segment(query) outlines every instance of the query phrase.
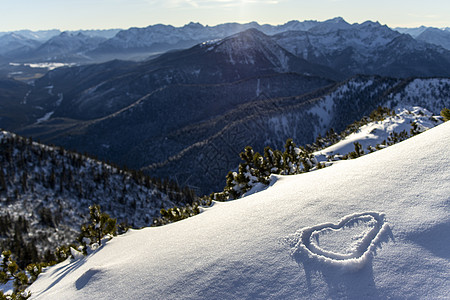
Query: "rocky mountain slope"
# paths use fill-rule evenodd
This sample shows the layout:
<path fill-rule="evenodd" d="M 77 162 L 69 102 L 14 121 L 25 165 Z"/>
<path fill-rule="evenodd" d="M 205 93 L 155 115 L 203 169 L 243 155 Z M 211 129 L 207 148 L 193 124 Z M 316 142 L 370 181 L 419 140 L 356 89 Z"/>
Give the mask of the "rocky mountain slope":
<path fill-rule="evenodd" d="M 0 54 L 7 56 L 12 53 L 18 54 L 16 52 L 24 53 L 39 46 L 40 42 L 30 39 L 28 39 L 18 34 L 14 33 L 10 33 L 0 36 Z"/>

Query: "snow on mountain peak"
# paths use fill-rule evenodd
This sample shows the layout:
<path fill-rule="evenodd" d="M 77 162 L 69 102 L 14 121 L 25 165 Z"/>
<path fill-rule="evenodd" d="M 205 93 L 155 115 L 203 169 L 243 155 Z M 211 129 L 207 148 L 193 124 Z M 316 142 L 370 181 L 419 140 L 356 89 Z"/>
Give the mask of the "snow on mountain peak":
<path fill-rule="evenodd" d="M 338 24 L 339 23 L 343 23 L 348 24 L 342 17 L 338 16 L 338 17 L 333 18 L 326 21 L 324 22 L 330 23 L 334 23 Z"/>
<path fill-rule="evenodd" d="M 255 64 L 257 60 L 261 60 L 262 59 L 270 61 L 270 63 L 281 71 L 288 71 L 289 67 L 288 64 L 289 58 L 286 51 L 279 46 L 266 35 L 256 29 L 252 28 L 224 39 L 216 44 L 214 47 L 214 51 L 228 55 L 230 64 Z"/>
<path fill-rule="evenodd" d="M 190 22 L 190 23 L 185 25 L 184 28 L 199 29 L 203 29 L 204 27 L 201 23 L 197 22 Z"/>
<path fill-rule="evenodd" d="M 326 33 L 340 30 L 344 30 L 349 28 L 353 25 L 351 25 L 345 21 L 342 17 L 336 17 L 338 18 L 331 19 L 320 23 L 309 30 L 310 32 L 317 33 Z"/>

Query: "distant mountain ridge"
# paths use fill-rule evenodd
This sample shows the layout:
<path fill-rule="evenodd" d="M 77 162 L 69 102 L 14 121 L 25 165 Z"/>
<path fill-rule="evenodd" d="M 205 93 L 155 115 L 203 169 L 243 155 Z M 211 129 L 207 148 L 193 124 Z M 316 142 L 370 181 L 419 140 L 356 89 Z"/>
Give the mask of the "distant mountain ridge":
<path fill-rule="evenodd" d="M 450 31 L 448 30 L 442 30 L 435 28 L 427 28 L 427 29 L 417 36 L 416 39 L 422 41 L 433 44 L 442 46 L 444 48 L 448 50 L 450 50 Z"/>
<path fill-rule="evenodd" d="M 106 38 L 97 36 L 91 37 L 80 32 L 76 33 L 62 32 L 62 33 L 51 38 L 36 48 L 28 51 L 20 56 L 15 55 L 17 58 L 25 60 L 36 60 L 55 61 L 59 60 L 77 62 L 81 60 L 84 62 L 90 59 L 84 53 L 96 48 L 100 43 L 106 40 Z"/>
<path fill-rule="evenodd" d="M 40 43 L 34 40 L 30 39 L 28 39 L 18 34 L 14 33 L 9 33 L 0 37 L 0 54 L 5 55 L 13 51 L 28 51 L 40 45 Z"/>
<path fill-rule="evenodd" d="M 94 38 L 101 38 L 106 39 L 92 49 L 84 49 L 80 57 L 80 51 L 74 49 L 70 55 L 60 56 L 30 56 L 29 59 L 37 59 L 43 61 L 75 62 L 88 63 L 92 61 L 104 61 L 117 58 L 124 59 L 142 60 L 152 55 L 176 49 L 185 49 L 209 40 L 221 39 L 249 29 L 256 29 L 268 35 L 274 35 L 291 31 L 300 31 L 315 34 L 327 34 L 341 30 L 347 30 L 362 27 L 367 23 L 380 24 L 371 22 L 350 24 L 340 17 L 324 21 L 291 21 L 281 25 L 261 25 L 255 22 L 243 24 L 235 23 L 227 23 L 214 26 L 205 26 L 201 24 L 192 22 L 181 27 L 159 24 L 141 28 L 131 28 L 124 30 L 115 29 L 105 30 L 87 30 L 71 31 L 70 34 L 75 40 L 78 33 Z M 29 43 L 37 43 L 41 44 L 60 34 L 60 30 L 38 31 L 34 32 L 27 30 L 12 32 L 29 40 Z M 422 36 L 420 40 L 445 47 L 448 51 L 448 31 L 444 29 L 435 29 L 440 31 L 440 39 L 433 38 L 427 39 Z M 423 26 L 419 28 L 396 28 L 397 32 L 410 34 L 416 39 L 425 29 L 434 29 Z M 10 60 L 19 59 L 26 62 L 26 56 L 16 56 L 14 52 L 10 52 L 6 58 Z M 1 37 L 9 33 L 0 33 L 0 46 L 2 46 Z"/>
<path fill-rule="evenodd" d="M 315 26 L 319 22 L 315 21 L 306 21 L 302 22 L 296 21 L 292 21 L 282 25 L 273 26 L 271 25 L 260 25 L 256 22 L 252 22 L 244 24 L 234 23 L 227 23 L 214 26 L 204 26 L 198 23 L 190 23 L 182 27 L 177 27 L 159 24 L 150 26 L 143 28 L 132 28 L 120 31 L 116 36 L 103 43 L 95 52 L 109 51 L 114 48 L 117 51 L 131 50 L 138 51 L 141 49 L 147 49 L 154 52 L 162 51 L 166 51 L 170 49 L 187 48 L 202 42 L 214 39 L 221 39 L 249 29 L 257 29 L 262 32 L 269 35 L 289 30 L 307 30 Z"/>

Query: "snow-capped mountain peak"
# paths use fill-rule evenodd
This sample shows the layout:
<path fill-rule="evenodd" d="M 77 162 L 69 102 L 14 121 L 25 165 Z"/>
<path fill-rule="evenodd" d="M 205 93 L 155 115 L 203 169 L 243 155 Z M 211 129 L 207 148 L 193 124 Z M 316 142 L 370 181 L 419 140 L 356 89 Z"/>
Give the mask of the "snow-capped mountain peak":
<path fill-rule="evenodd" d="M 229 57 L 229 62 L 234 65 L 235 64 L 253 65 L 262 59 L 267 60 L 277 69 L 281 72 L 285 72 L 289 70 L 289 57 L 289 53 L 278 45 L 269 37 L 256 29 L 250 29 L 219 41 L 208 50 L 223 54 Z"/>
<path fill-rule="evenodd" d="M 349 29 L 352 25 L 348 23 L 341 17 L 337 17 L 320 23 L 314 27 L 309 30 L 309 31 L 314 33 L 321 34 L 332 32 L 340 30 L 344 30 Z"/>

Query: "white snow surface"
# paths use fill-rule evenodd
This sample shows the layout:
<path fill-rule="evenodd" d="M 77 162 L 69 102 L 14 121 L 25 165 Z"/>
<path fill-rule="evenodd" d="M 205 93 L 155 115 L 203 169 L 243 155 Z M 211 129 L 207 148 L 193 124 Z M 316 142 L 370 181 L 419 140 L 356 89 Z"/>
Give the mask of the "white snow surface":
<path fill-rule="evenodd" d="M 450 297 L 450 158 L 450 121 L 398 144 L 382 150 L 320 170 L 293 176 L 274 176 L 273 184 L 268 189 L 238 200 L 216 204 L 198 215 L 163 227 L 134 230 L 113 239 L 89 256 L 73 261 L 69 260 L 47 269 L 30 288 L 33 299 L 319 299 L 445 299 Z"/>
<path fill-rule="evenodd" d="M 50 118 L 54 113 L 54 111 L 52 111 L 47 113 L 42 117 L 37 119 L 36 122 L 37 123 L 41 123 L 50 119 Z"/>
<path fill-rule="evenodd" d="M 77 65 L 74 63 L 68 63 L 50 62 L 45 62 L 41 63 L 27 63 L 23 64 L 32 68 L 47 68 L 49 71 L 54 69 L 63 67 L 67 66 L 71 67 Z"/>
<path fill-rule="evenodd" d="M 435 117 L 431 112 L 424 108 L 416 106 L 402 106 L 395 109 L 395 116 L 390 116 L 381 121 L 371 122 L 360 127 L 358 131 L 349 135 L 337 143 L 326 148 L 313 153 L 319 161 L 327 161 L 326 156 L 341 155 L 345 155 L 355 150 L 354 142 L 358 142 L 361 146 L 365 153 L 368 153 L 368 147 L 376 147 L 377 145 L 387 141 L 391 132 L 400 133 L 405 130 L 410 136 L 410 132 L 413 122 L 417 124 L 417 130 L 421 132 L 430 129 L 443 122 L 437 116 Z"/>

